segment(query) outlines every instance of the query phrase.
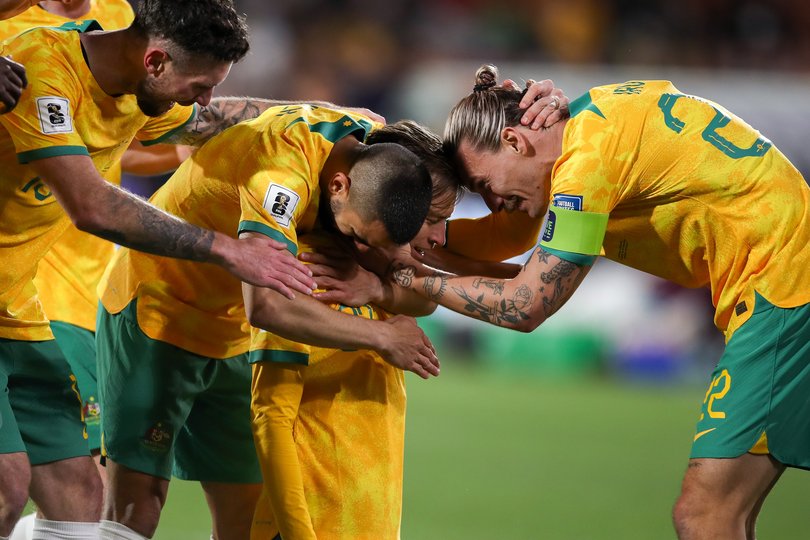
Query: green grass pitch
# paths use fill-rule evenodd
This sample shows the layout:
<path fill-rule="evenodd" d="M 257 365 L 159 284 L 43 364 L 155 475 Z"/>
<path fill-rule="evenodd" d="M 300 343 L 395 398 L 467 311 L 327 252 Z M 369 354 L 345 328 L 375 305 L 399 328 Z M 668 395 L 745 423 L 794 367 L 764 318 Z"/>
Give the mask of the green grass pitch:
<path fill-rule="evenodd" d="M 669 515 L 686 463 L 698 407 L 706 389 L 695 387 L 679 388 L 619 385 L 614 382 L 558 380 L 496 375 L 445 361 L 441 377 L 428 382 L 410 376 L 402 537 L 407 540 L 545 539 L 550 540 L 641 540 L 675 538 Z M 759 539 L 804 540 L 810 533 L 810 515 L 805 510 L 810 497 L 810 480 L 803 471 L 788 470 L 766 503 L 760 519 Z M 173 480 L 156 540 L 208 539 L 210 520 L 198 485 Z"/>

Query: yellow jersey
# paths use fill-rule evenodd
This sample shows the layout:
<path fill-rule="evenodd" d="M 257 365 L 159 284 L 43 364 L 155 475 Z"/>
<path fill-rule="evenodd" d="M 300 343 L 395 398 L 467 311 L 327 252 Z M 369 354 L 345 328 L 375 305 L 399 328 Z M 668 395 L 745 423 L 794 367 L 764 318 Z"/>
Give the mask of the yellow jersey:
<path fill-rule="evenodd" d="M 400 533 L 406 399 L 404 373 L 385 362 L 376 352 L 367 350 L 345 351 L 300 344 L 261 330 L 253 329 L 254 343 L 250 354 L 253 362 L 252 415 L 258 456 L 266 482 L 255 515 L 252 538 L 271 538 L 280 532 L 283 537 L 306 538 L 397 540 Z M 332 308 L 348 314 L 383 321 L 389 314 L 373 305 L 351 307 L 334 304 Z M 330 241 L 326 237 L 308 235 L 299 246 L 302 252 Z"/>
<path fill-rule="evenodd" d="M 634 81 L 594 88 L 570 105 L 571 116 L 563 134 L 562 155 L 552 168 L 549 221 L 556 209 L 608 216 L 601 253 L 608 258 L 687 287 L 710 287 L 715 307 L 715 324 L 729 337 L 752 313 L 755 290 L 778 307 L 788 308 L 810 303 L 810 189 L 801 174 L 772 143 L 735 115 L 710 100 L 680 93 L 669 81 Z M 547 224 L 541 243 L 553 240 L 553 223 Z"/>
<path fill-rule="evenodd" d="M 54 244 L 39 264 L 34 283 L 41 303 L 49 319 L 66 322 L 94 332 L 98 301 L 96 289 L 105 268 L 114 252 L 113 244 L 96 236 L 80 231 L 70 224 L 59 240 Z M 106 30 L 118 30 L 128 27 L 134 19 L 134 13 L 130 4 L 125 0 L 91 0 L 89 11 L 81 19 L 75 20 L 53 13 L 37 5 L 14 17 L 0 23 L 0 41 L 35 27 L 56 27 L 65 25 L 70 27 L 88 20 L 95 20 Z M 121 163 L 115 163 L 104 175 L 105 179 L 117 185 L 121 182 Z"/>
<path fill-rule="evenodd" d="M 98 86 L 84 59 L 78 32 L 97 27 L 92 21 L 74 29 L 35 28 L 0 44 L 0 54 L 12 56 L 26 67 L 29 84 L 15 110 L 0 116 L 0 258 L 0 338 L 34 340 L 53 339 L 32 281 L 39 261 L 71 222 L 47 187 L 28 164 L 35 160 L 64 155 L 85 155 L 90 157 L 101 174 L 105 176 L 118 161 L 134 137 L 147 142 L 164 137 L 193 118 L 195 108 L 176 106 L 163 116 L 151 118 L 140 112 L 134 95 L 110 97 Z"/>
<path fill-rule="evenodd" d="M 0 22 L 0 40 L 4 40 L 35 27 L 60 27 L 73 28 L 89 21 L 96 21 L 106 30 L 116 30 L 128 27 L 134 19 L 134 12 L 128 0 L 91 0 L 89 11 L 79 19 L 71 19 L 51 12 L 36 4 L 22 13 Z"/>
<path fill-rule="evenodd" d="M 304 105 L 269 108 L 257 118 L 236 125 L 211 139 L 183 164 L 152 198 L 153 204 L 194 224 L 236 237 L 243 231 L 257 232 L 286 243 L 293 254 L 297 254 L 297 236 L 315 226 L 320 198 L 319 175 L 336 141 L 353 134 L 362 141 L 372 128 L 371 121 L 350 112 Z M 160 257 L 121 248 L 114 257 L 99 287 L 100 300 L 108 312 L 117 313 L 136 299 L 139 326 L 149 338 L 166 342 L 193 353 L 212 358 L 226 358 L 249 351 L 250 338 L 240 281 L 218 266 Z"/>

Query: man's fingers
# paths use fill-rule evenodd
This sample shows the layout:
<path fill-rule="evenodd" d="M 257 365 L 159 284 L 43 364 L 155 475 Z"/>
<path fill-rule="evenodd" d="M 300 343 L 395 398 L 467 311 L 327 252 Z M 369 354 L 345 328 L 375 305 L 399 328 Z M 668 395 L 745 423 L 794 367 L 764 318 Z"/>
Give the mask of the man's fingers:
<path fill-rule="evenodd" d="M 336 278 L 338 275 L 335 268 L 327 265 L 319 264 L 312 264 L 308 266 L 308 267 L 314 277 L 318 278 L 323 276 Z"/>
<path fill-rule="evenodd" d="M 318 300 L 324 303 L 340 303 L 341 297 L 340 291 L 330 290 L 329 291 L 319 292 L 315 292 L 312 296 Z"/>
<path fill-rule="evenodd" d="M 530 78 L 527 82 L 527 88 L 525 93 L 519 104 L 520 108 L 528 108 L 538 99 L 549 96 L 555 89 L 553 82 L 548 79 L 536 82 Z"/>

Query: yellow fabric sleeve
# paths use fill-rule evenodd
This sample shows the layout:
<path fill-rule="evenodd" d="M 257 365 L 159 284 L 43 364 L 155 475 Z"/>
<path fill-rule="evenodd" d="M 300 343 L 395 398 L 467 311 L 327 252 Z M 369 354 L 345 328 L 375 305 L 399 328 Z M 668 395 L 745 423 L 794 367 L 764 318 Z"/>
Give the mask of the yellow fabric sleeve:
<path fill-rule="evenodd" d="M 268 518 L 268 509 L 274 517 L 282 538 L 301 540 L 316 540 L 305 496 L 303 478 L 293 434 L 293 427 L 297 416 L 303 390 L 302 366 L 295 364 L 279 364 L 271 362 L 259 362 L 252 365 L 252 387 L 251 418 L 255 443 L 264 481 L 264 493 L 258 505 L 267 504 L 269 508 L 256 508 L 257 520 L 261 514 Z"/>
<path fill-rule="evenodd" d="M 471 259 L 498 262 L 520 255 L 535 247 L 543 221 L 543 218 L 532 218 L 522 212 L 499 212 L 475 219 L 453 219 L 448 224 L 446 248 L 453 252 Z"/>

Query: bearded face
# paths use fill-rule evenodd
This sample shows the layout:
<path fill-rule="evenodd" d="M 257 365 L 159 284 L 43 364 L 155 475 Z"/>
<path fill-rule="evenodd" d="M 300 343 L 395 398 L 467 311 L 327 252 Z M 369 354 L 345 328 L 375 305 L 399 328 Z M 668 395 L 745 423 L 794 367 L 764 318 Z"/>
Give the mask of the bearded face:
<path fill-rule="evenodd" d="M 141 111 L 146 115 L 152 117 L 156 117 L 166 113 L 174 106 L 175 102 L 166 92 L 160 79 L 154 78 L 146 78 L 139 83 L 135 93 L 138 105 Z"/>

